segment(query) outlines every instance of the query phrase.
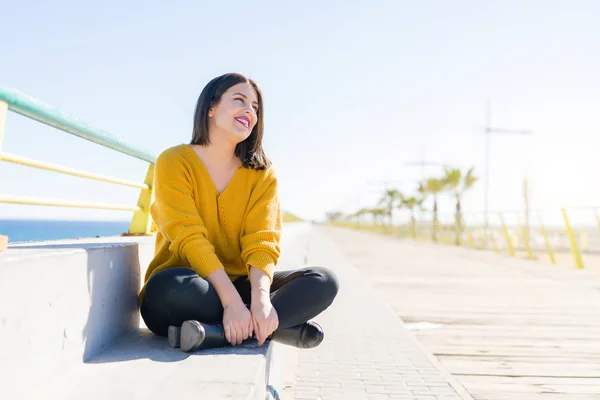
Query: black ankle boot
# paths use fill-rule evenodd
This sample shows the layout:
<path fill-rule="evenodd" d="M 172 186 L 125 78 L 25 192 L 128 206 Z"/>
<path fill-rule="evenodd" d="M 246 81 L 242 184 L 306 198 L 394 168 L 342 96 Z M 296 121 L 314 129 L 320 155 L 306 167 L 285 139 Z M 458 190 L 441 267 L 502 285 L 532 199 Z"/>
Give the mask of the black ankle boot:
<path fill-rule="evenodd" d="M 324 333 L 322 327 L 315 322 L 310 321 L 305 323 L 288 328 L 277 330 L 268 338 L 273 341 L 299 348 L 313 348 L 318 346 L 324 339 Z"/>
<path fill-rule="evenodd" d="M 223 325 L 221 323 L 209 324 L 203 323 L 193 320 L 183 322 L 182 327 L 170 326 L 168 330 L 168 342 L 171 347 L 178 348 L 185 352 L 193 352 L 197 350 L 209 349 L 223 347 L 230 345 L 225 336 Z"/>
<path fill-rule="evenodd" d="M 226 338 L 222 323 L 206 324 L 194 320 L 184 321 L 181 327 L 173 326 L 169 326 L 168 331 L 168 342 L 171 347 L 178 348 L 185 352 L 193 352 L 197 350 L 209 349 L 229 346 L 230 345 Z M 313 348 L 318 346 L 324 339 L 324 334 L 321 326 L 314 322 L 310 321 L 305 323 L 288 328 L 282 329 L 278 329 L 267 339 L 280 343 L 299 348 Z"/>

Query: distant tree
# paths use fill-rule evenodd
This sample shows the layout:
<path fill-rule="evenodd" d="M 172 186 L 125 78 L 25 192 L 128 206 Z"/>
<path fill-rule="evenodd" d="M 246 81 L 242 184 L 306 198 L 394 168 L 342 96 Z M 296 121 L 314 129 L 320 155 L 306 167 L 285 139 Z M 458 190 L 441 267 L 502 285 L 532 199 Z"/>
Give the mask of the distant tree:
<path fill-rule="evenodd" d="M 388 221 L 390 226 L 392 225 L 392 221 L 393 211 L 397 206 L 401 197 L 402 196 L 398 190 L 394 189 L 386 189 L 380 199 L 378 203 L 379 206 L 382 206 L 383 214 L 388 217 Z"/>
<path fill-rule="evenodd" d="M 405 199 L 404 196 L 401 200 L 401 206 L 408 209 L 410 213 L 411 222 L 410 226 L 411 234 L 416 239 L 416 224 L 415 209 L 423 209 L 424 198 L 420 197 L 420 198 L 413 196 Z"/>
<path fill-rule="evenodd" d="M 446 188 L 447 182 L 442 178 L 428 178 L 423 185 L 421 185 L 423 193 L 430 194 L 433 198 L 433 222 L 432 239 L 435 243 L 437 240 L 437 230 L 439 225 L 438 212 L 438 200 L 439 196 Z"/>
<path fill-rule="evenodd" d="M 470 190 L 479 178 L 474 175 L 474 167 L 471 167 L 464 175 L 460 169 L 445 169 L 445 177 L 443 178 L 446 182 L 446 187 L 454 196 L 456 203 L 455 223 L 458 228 L 456 244 L 460 246 L 460 240 L 459 235 L 462 230 L 461 201 L 466 191 Z"/>

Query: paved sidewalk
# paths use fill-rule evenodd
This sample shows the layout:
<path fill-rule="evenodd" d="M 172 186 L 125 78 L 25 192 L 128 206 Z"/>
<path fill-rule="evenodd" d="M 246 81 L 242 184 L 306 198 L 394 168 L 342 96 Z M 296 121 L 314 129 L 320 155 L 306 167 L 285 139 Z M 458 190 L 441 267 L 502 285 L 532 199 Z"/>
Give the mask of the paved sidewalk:
<path fill-rule="evenodd" d="M 323 231 L 391 307 L 404 324 L 456 379 L 478 400 L 600 400 L 600 344 L 600 275 L 598 271 L 578 270 L 572 267 L 505 257 L 491 253 L 401 239 L 396 237 L 332 227 L 322 227 Z"/>
<path fill-rule="evenodd" d="M 443 372 L 436 360 L 423 349 L 411 333 L 404 328 L 401 322 L 348 261 L 340 250 L 319 227 L 313 227 L 310 236 L 307 264 L 325 266 L 336 272 L 340 282 L 340 291 L 335 303 L 315 320 L 323 326 L 326 336 L 324 341 L 318 348 L 297 351 L 297 364 L 293 358 L 289 364 L 296 364 L 293 372 L 293 399 L 395 399 L 440 400 L 472 399 L 460 385 L 448 374 Z M 287 398 L 291 395 L 283 392 L 281 398 Z"/>

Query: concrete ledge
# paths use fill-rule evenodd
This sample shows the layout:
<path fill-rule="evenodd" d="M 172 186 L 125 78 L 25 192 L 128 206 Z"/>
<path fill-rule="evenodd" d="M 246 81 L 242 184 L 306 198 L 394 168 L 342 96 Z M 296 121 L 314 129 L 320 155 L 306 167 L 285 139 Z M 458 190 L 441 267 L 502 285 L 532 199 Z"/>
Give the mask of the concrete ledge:
<path fill-rule="evenodd" d="M 63 373 L 81 364 L 107 348 L 121 335 L 139 329 L 140 319 L 137 309 L 137 297 L 142 271 L 141 265 L 146 265 L 152 253 L 153 238 L 126 238 L 114 237 L 99 239 L 22 243 L 8 245 L 8 249 L 0 254 L 0 374 L 5 382 L 0 387 L 0 398 L 27 398 L 28 391 L 33 390 L 35 385 L 55 381 L 58 373 Z"/>
<path fill-rule="evenodd" d="M 282 381 L 281 368 L 286 350 L 278 351 L 280 345 L 271 342 L 258 349 L 257 344 L 188 354 L 168 347 L 166 340 L 150 333 L 143 325 L 137 308 L 137 295 L 154 249 L 154 237 L 111 237 L 107 238 L 8 244 L 8 249 L 0 254 L 0 393 L 0 399 L 104 399 L 108 398 L 161 399 L 177 395 L 190 398 L 278 399 Z M 304 257 L 308 230 L 304 227 L 284 236 L 282 246 L 288 253 L 283 262 L 295 267 L 301 266 L 300 259 Z"/>
<path fill-rule="evenodd" d="M 48 399 L 150 399 L 185 398 L 213 399 L 224 398 L 251 400 L 262 400 L 266 398 L 267 376 L 267 366 L 272 360 L 272 342 L 261 347 L 252 344 L 231 348 L 218 349 L 188 354 L 169 347 L 164 339 L 156 336 L 145 330 L 141 330 L 136 333 L 127 335 L 121 338 L 107 350 L 64 374 L 50 383 L 38 389 L 31 398 Z"/>

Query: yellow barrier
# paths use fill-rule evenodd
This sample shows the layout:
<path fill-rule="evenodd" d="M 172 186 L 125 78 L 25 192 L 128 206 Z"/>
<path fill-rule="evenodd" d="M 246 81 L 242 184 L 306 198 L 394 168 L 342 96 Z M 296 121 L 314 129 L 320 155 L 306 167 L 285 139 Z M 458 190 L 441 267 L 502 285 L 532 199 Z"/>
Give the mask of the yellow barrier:
<path fill-rule="evenodd" d="M 528 254 L 528 258 L 532 260 L 535 259 L 535 258 L 532 251 L 529 240 L 528 228 L 525 226 L 521 227 L 522 232 L 523 240 L 525 248 Z"/>
<path fill-rule="evenodd" d="M 0 153 L 0 160 L 13 163 L 49 171 L 61 173 L 84 178 L 94 180 L 100 181 L 143 189 L 149 189 L 151 185 L 138 183 L 98 174 L 81 171 L 57 165 L 38 161 L 6 153 Z"/>
<path fill-rule="evenodd" d="M 154 164 L 150 164 L 145 179 L 145 184 L 146 188 L 142 190 L 138 199 L 137 207 L 140 208 L 134 214 L 131 221 L 129 229 L 130 234 L 134 234 L 134 232 L 138 234 L 145 234 L 154 231 L 153 227 L 154 227 L 152 219 L 150 215 L 150 207 L 154 200 L 154 192 L 152 188 L 154 173 Z"/>
<path fill-rule="evenodd" d="M 50 206 L 55 206 L 79 208 L 102 209 L 110 210 L 133 211 L 140 211 L 140 208 L 135 206 L 119 205 L 100 203 L 93 203 L 69 201 L 57 200 L 45 200 L 34 198 L 18 196 L 0 196 L 0 203 L 18 204 L 25 205 Z"/>
<path fill-rule="evenodd" d="M 515 256 L 515 252 L 509 233 L 503 217 L 501 213 L 499 215 L 501 223 L 502 229 L 503 234 L 506 240 L 509 253 L 509 255 L 513 257 Z"/>
<path fill-rule="evenodd" d="M 153 179 L 156 156 L 144 152 L 105 132 L 90 127 L 81 121 L 16 91 L 0 88 L 0 161 L 8 162 L 25 166 L 74 176 L 86 179 L 90 179 L 137 188 L 141 190 L 138 200 L 137 206 L 88 202 L 69 201 L 56 199 L 41 199 L 28 197 L 7 195 L 0 195 L 0 203 L 21 204 L 27 205 L 87 208 L 113 210 L 134 211 L 127 235 L 149 235 L 155 230 L 151 221 L 149 209 L 153 199 Z M 133 182 L 121 179 L 34 160 L 19 156 L 2 152 L 6 118 L 9 110 L 73 135 L 81 137 L 103 146 L 130 156 L 149 162 L 149 166 L 144 183 Z"/>
<path fill-rule="evenodd" d="M 500 252 L 500 250 L 496 240 L 495 235 L 492 231 L 489 235 L 490 238 L 492 242 L 495 252 L 499 254 Z"/>
<path fill-rule="evenodd" d="M 576 241 L 574 232 L 569 222 L 566 211 L 565 209 L 562 209 L 563 216 L 571 248 L 575 261 L 577 268 L 582 269 L 584 268 L 584 266 Z"/>
<path fill-rule="evenodd" d="M 542 214 L 538 213 L 539 221 L 542 235 L 544 238 L 547 250 L 552 264 L 556 264 L 556 262 L 550 241 L 548 237 L 547 231 L 544 226 L 541 215 Z"/>
<path fill-rule="evenodd" d="M 566 250 L 571 252 L 577 268 L 585 269 L 583 257 L 585 250 L 597 250 L 596 245 L 598 237 L 594 226 L 592 225 L 593 233 L 586 229 L 575 231 L 571 225 L 571 221 L 579 221 L 572 216 L 568 216 L 567 209 L 560 209 L 562 213 L 564 228 L 558 231 L 553 228 L 551 222 L 542 216 L 542 211 L 537 209 L 539 228 L 532 222 L 529 232 L 521 219 L 517 218 L 521 211 L 499 212 L 500 230 L 497 225 L 488 228 L 488 237 L 490 242 L 487 246 L 489 250 L 493 250 L 497 253 L 502 253 L 504 248 L 501 242 L 503 236 L 506 243 L 509 256 L 515 257 L 524 250 L 528 259 L 541 258 L 545 250 L 551 263 L 556 265 L 559 260 L 556 253 L 562 250 L 554 243 L 553 235 L 559 235 L 564 247 L 565 231 L 570 248 Z M 431 220 L 419 222 L 408 220 L 401 226 L 394 226 L 393 232 L 401 231 L 403 236 L 431 242 L 434 235 L 437 239 L 438 244 L 447 244 L 463 246 L 473 249 L 479 248 L 481 238 L 479 235 L 481 227 L 466 224 L 464 216 L 469 214 L 462 214 L 460 220 L 452 220 L 453 224 L 445 224 Z M 573 210 L 579 210 L 583 209 L 593 213 L 583 227 L 589 227 L 590 222 L 595 225 L 600 223 L 599 207 L 580 207 Z M 365 225 L 361 229 L 366 229 L 384 231 L 380 224 Z M 145 209 L 144 201 L 140 200 L 138 204 L 138 211 Z M 557 210 L 547 217 L 551 220 L 559 216 Z M 390 229 L 385 229 L 385 233 L 391 233 Z M 515 215 L 518 221 L 513 224 Z M 443 215 L 442 221 L 448 221 Z M 591 218 L 596 218 L 592 223 Z"/>

